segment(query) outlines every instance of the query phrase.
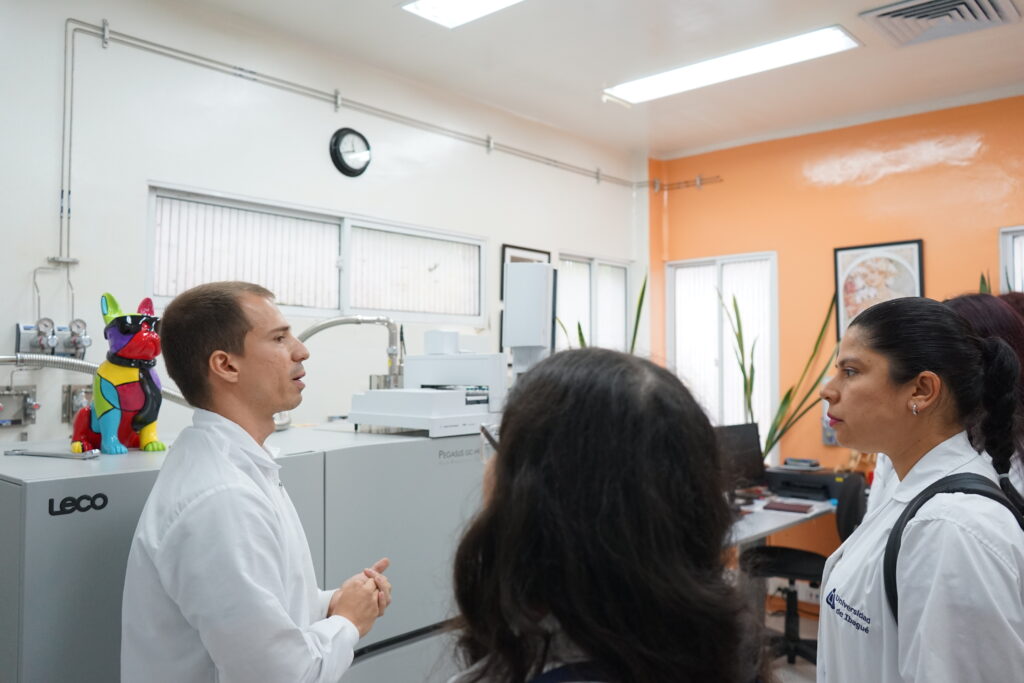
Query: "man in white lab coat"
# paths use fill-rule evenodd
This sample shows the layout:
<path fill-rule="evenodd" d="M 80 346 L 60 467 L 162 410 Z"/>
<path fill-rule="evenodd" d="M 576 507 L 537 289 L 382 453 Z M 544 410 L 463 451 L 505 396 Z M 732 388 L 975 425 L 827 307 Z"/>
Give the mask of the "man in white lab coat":
<path fill-rule="evenodd" d="M 124 682 L 258 681 L 262 682 L 337 681 L 352 663 L 354 646 L 390 603 L 390 585 L 381 573 L 389 564 L 385 558 L 333 591 L 321 591 L 316 584 L 309 547 L 294 506 L 279 479 L 279 465 L 263 442 L 274 431 L 273 413 L 295 408 L 301 401 L 303 368 L 308 351 L 292 334 L 268 290 L 245 282 L 203 284 L 180 295 L 166 308 L 161 329 L 167 371 L 196 410 L 191 427 L 183 431 L 170 450 L 143 511 L 131 546 L 125 583 L 122 617 L 121 677 Z"/>

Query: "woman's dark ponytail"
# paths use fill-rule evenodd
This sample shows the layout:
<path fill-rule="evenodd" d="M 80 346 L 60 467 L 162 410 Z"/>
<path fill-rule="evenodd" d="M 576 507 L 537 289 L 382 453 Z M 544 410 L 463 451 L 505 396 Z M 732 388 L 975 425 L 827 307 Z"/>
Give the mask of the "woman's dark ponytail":
<path fill-rule="evenodd" d="M 1017 416 L 1020 364 L 1016 355 L 1006 342 L 996 336 L 979 339 L 982 349 L 983 365 L 982 406 L 984 413 L 980 425 L 980 435 L 986 452 L 991 456 L 993 465 L 999 476 L 1000 486 L 1017 509 L 1024 513 L 1024 499 L 1009 481 L 1008 475 L 1016 447 L 1015 432 L 1015 420 Z"/>

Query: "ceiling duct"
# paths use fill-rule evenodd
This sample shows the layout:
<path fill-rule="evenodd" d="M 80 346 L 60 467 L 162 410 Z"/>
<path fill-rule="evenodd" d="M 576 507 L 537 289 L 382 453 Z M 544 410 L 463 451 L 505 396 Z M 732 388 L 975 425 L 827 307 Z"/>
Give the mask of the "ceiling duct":
<path fill-rule="evenodd" d="M 1019 22 L 1022 16 L 1011 0 L 907 0 L 863 12 L 860 16 L 878 29 L 898 45 L 910 45 L 997 26 Z"/>

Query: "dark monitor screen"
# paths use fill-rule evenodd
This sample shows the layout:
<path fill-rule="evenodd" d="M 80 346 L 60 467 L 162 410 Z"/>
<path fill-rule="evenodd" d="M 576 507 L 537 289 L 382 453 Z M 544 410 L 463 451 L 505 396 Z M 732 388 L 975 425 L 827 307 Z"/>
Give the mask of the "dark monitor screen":
<path fill-rule="evenodd" d="M 766 484 L 766 476 L 757 423 L 744 424 L 715 427 L 725 475 L 725 485 L 727 490 Z"/>

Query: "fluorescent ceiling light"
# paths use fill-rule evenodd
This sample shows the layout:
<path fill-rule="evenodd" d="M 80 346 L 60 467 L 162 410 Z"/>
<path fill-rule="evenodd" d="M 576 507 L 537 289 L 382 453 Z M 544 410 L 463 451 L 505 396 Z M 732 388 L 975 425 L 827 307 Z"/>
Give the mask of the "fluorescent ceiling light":
<path fill-rule="evenodd" d="M 633 103 L 639 103 L 774 69 L 840 52 L 859 46 L 858 42 L 837 25 L 682 67 L 608 88 L 603 92 Z"/>
<path fill-rule="evenodd" d="M 523 0 L 417 0 L 401 7 L 403 9 L 448 28 L 453 28 L 498 11 L 522 1 Z"/>

